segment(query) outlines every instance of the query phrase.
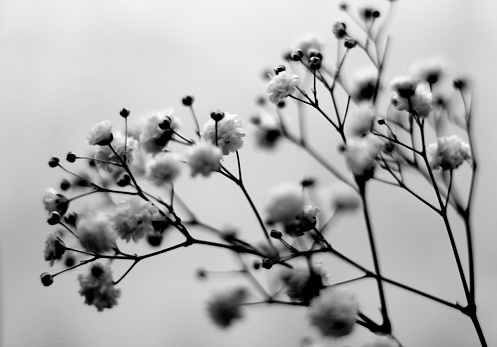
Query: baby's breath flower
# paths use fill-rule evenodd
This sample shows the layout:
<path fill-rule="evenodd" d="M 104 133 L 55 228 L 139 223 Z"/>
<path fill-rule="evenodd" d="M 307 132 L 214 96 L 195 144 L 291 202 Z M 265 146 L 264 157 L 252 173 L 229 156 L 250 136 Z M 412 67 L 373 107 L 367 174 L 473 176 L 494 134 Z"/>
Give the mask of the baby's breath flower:
<path fill-rule="evenodd" d="M 303 200 L 300 186 L 291 184 L 283 184 L 278 186 L 271 191 L 265 208 L 267 215 L 267 222 L 271 224 L 274 223 L 290 223 L 302 212 L 303 206 Z"/>
<path fill-rule="evenodd" d="M 109 144 L 112 140 L 112 123 L 109 119 L 98 123 L 93 127 L 88 135 L 87 140 L 88 144 L 93 145 L 105 145 Z"/>
<path fill-rule="evenodd" d="M 360 198 L 356 191 L 355 191 L 349 186 L 341 182 L 338 182 L 332 185 L 331 192 L 331 203 L 332 209 L 338 212 L 347 211 L 353 211 L 357 209 L 360 205 Z"/>
<path fill-rule="evenodd" d="M 416 62 L 411 65 L 408 70 L 411 74 L 426 82 L 430 84 L 434 84 L 438 82 L 441 77 L 445 72 L 446 68 L 446 64 L 441 58 L 433 57 L 428 59 L 421 61 Z"/>
<path fill-rule="evenodd" d="M 110 217 L 110 219 L 113 223 L 114 229 L 120 237 L 128 242 L 132 239 L 134 242 L 138 242 L 142 238 L 150 232 L 154 231 L 152 223 L 153 215 L 157 209 L 151 203 L 135 196 L 130 199 L 117 205 L 115 212 Z"/>
<path fill-rule="evenodd" d="M 416 77 L 410 76 L 400 76 L 391 81 L 391 87 L 394 92 L 391 101 L 395 108 L 400 111 L 405 110 L 419 117 L 425 118 L 429 115 L 432 109 L 432 95 L 428 83 L 419 81 Z"/>
<path fill-rule="evenodd" d="M 227 155 L 231 152 L 235 152 L 243 146 L 245 131 L 243 128 L 243 120 L 238 115 L 226 113 L 223 119 L 217 122 L 217 146 L 223 151 L 223 155 Z M 211 119 L 205 124 L 201 134 L 201 139 L 216 145 L 216 122 Z"/>
<path fill-rule="evenodd" d="M 354 73 L 352 77 L 352 82 L 351 86 L 350 95 L 356 103 L 363 101 L 369 101 L 373 97 L 374 93 L 378 80 L 378 74 L 377 70 L 371 67 L 367 66 L 361 68 Z"/>
<path fill-rule="evenodd" d="M 345 37 L 347 35 L 346 30 L 346 24 L 338 21 L 339 22 L 335 22 L 332 28 L 332 32 L 337 39 L 341 39 Z"/>
<path fill-rule="evenodd" d="M 288 96 L 293 94 L 298 84 L 299 79 L 297 75 L 284 71 L 278 74 L 273 76 L 269 82 L 266 89 L 267 94 L 269 99 L 272 103 L 277 104 Z"/>
<path fill-rule="evenodd" d="M 309 51 L 314 50 L 320 52 L 323 44 L 323 40 L 315 34 L 309 33 L 301 36 L 297 38 L 292 46 L 292 49 L 298 49 L 303 52 L 303 53 L 307 58 L 309 55 Z"/>
<path fill-rule="evenodd" d="M 328 275 L 319 264 L 312 267 L 312 272 L 310 272 L 308 267 L 299 267 L 291 269 L 285 269 L 280 273 L 280 277 L 286 289 L 286 293 L 292 300 L 301 301 L 306 303 L 319 295 L 320 290 L 324 288 L 328 281 Z"/>
<path fill-rule="evenodd" d="M 228 328 L 234 321 L 242 318 L 243 313 L 241 308 L 247 297 L 247 292 L 245 288 L 235 288 L 228 291 L 216 294 L 207 303 L 207 313 L 216 325 L 222 328 Z"/>
<path fill-rule="evenodd" d="M 307 206 L 296 216 L 294 220 L 289 223 L 284 224 L 285 231 L 289 236 L 294 237 L 303 236 L 305 232 L 310 230 L 315 227 L 316 223 L 316 216 L 319 211 L 319 208 L 313 204 L 308 206 Z"/>
<path fill-rule="evenodd" d="M 121 160 L 114 153 L 109 146 L 100 146 L 97 150 L 94 156 L 95 159 L 99 159 L 96 162 L 97 166 L 104 169 L 109 172 L 122 171 L 123 169 L 115 165 L 110 164 L 106 162 L 121 164 Z M 112 147 L 122 160 L 124 160 L 125 140 L 124 135 L 120 132 L 116 130 L 112 143 Z M 127 164 L 131 164 L 133 160 L 133 151 L 137 148 L 138 142 L 134 139 L 128 136 L 126 146 L 126 160 Z"/>
<path fill-rule="evenodd" d="M 47 210 L 49 214 L 53 212 L 57 212 L 61 217 L 67 210 L 69 205 L 69 201 L 64 195 L 59 193 L 53 188 L 48 188 L 45 192 L 44 196 L 42 201 L 46 210 Z"/>
<path fill-rule="evenodd" d="M 366 177 L 371 176 L 375 166 L 375 160 L 383 145 L 383 143 L 379 138 L 371 134 L 369 134 L 362 138 L 350 138 L 347 142 L 347 146 L 344 152 L 348 168 L 357 176 L 362 176 Z"/>
<path fill-rule="evenodd" d="M 442 168 L 443 171 L 455 169 L 459 166 L 466 160 L 471 159 L 471 153 L 469 145 L 465 143 L 456 135 L 454 135 L 447 137 L 441 137 L 437 139 L 438 140 L 427 147 L 427 150 L 430 155 L 430 165 L 433 169 Z"/>
<path fill-rule="evenodd" d="M 366 102 L 361 102 L 358 106 L 357 110 L 351 115 L 347 119 L 348 130 L 352 136 L 360 137 L 369 133 L 373 126 L 374 121 L 375 113 L 374 109 L 370 103 Z"/>
<path fill-rule="evenodd" d="M 168 108 L 164 110 L 156 113 L 149 117 L 147 123 L 144 125 L 139 138 L 140 143 L 145 152 L 155 154 L 160 152 L 165 147 L 172 137 L 173 134 L 171 130 L 177 131 L 181 127 L 181 123 L 179 119 L 175 114 L 173 108 Z M 161 129 L 158 125 L 168 118 L 170 125 L 170 129 L 166 130 Z"/>
<path fill-rule="evenodd" d="M 160 186 L 166 183 L 170 183 L 176 179 L 179 175 L 181 171 L 181 163 L 179 159 L 178 155 L 171 153 L 161 153 L 156 156 L 150 160 L 147 167 L 146 176 L 149 180 L 153 182 L 156 186 Z"/>
<path fill-rule="evenodd" d="M 92 267 L 90 272 L 85 276 L 81 274 L 77 277 L 80 284 L 80 289 L 79 291 L 80 295 L 85 297 L 85 304 L 90 305 L 94 305 L 98 311 L 102 311 L 106 308 L 109 309 L 116 305 L 121 293 L 120 289 L 116 289 L 113 283 L 112 273 L 109 267 L 105 267 L 99 263 L 95 263 Z"/>
<path fill-rule="evenodd" d="M 50 266 L 53 266 L 55 260 L 60 260 L 65 251 L 65 245 L 63 241 L 59 238 L 53 234 L 49 234 L 45 243 L 44 256 L 45 260 L 50 262 Z"/>
<path fill-rule="evenodd" d="M 390 337 L 386 335 L 379 335 L 373 334 L 360 346 L 363 347 L 399 347 L 399 344 L 394 340 Z"/>
<path fill-rule="evenodd" d="M 201 142 L 191 147 L 188 153 L 188 164 L 191 169 L 191 174 L 193 177 L 200 173 L 202 175 L 206 177 L 210 175 L 212 171 L 213 173 L 219 170 L 220 165 L 220 161 L 222 157 L 222 152 L 220 148 L 215 146 L 209 142 L 201 141 Z"/>
<path fill-rule="evenodd" d="M 312 325 L 316 327 L 323 336 L 332 337 L 341 337 L 350 334 L 353 329 L 358 311 L 358 304 L 355 297 L 352 293 L 334 288 L 330 288 L 322 290 L 319 297 L 313 299 L 309 308 L 308 315 Z"/>
<path fill-rule="evenodd" d="M 77 227 L 77 232 L 81 245 L 88 251 L 97 254 L 101 254 L 109 251 L 116 247 L 116 236 L 112 228 L 111 222 L 107 214 L 101 211 L 94 211 L 96 212 L 91 212 L 78 218 Z"/>

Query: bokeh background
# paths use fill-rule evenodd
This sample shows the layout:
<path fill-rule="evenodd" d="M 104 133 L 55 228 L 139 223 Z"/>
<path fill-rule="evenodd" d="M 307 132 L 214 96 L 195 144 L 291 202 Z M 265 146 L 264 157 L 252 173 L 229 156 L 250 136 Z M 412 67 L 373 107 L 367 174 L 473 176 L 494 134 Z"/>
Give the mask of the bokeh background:
<path fill-rule="evenodd" d="M 228 252 L 196 247 L 162 255 L 140 264 L 121 284 L 123 294 L 117 307 L 102 313 L 82 304 L 75 272 L 59 276 L 49 289 L 39 283 L 39 274 L 49 269 L 42 256 L 44 242 L 50 229 L 40 200 L 47 186 L 58 186 L 63 173 L 48 168 L 47 161 L 53 155 L 63 158 L 69 150 L 84 154 L 87 131 L 98 121 L 110 118 L 119 129 L 119 109 L 129 107 L 135 117 L 172 106 L 183 119 L 185 132 L 193 135 L 193 124 L 180 99 L 187 93 L 195 94 L 198 117 L 205 123 L 212 108 L 219 108 L 249 118 L 257 109 L 254 99 L 265 92 L 261 72 L 282 62 L 281 57 L 300 34 L 311 32 L 321 35 L 327 44 L 328 58 L 334 57 L 335 43 L 330 30 L 335 20 L 343 18 L 335 1 L 260 0 L 242 1 L 122 1 L 4 0 L 0 5 L 0 84 L 1 150 L 0 307 L 0 345 L 8 346 L 298 346 L 305 335 L 313 338 L 324 346 L 355 346 L 368 334 L 359 327 L 349 339 L 319 342 L 316 332 L 307 324 L 304 308 L 282 307 L 250 307 L 243 322 L 224 332 L 214 328 L 205 313 L 205 299 L 216 290 L 244 280 L 218 275 L 200 283 L 194 275 L 198 265 L 214 270 L 231 270 L 236 264 Z M 487 0 L 398 0 L 389 29 L 393 38 L 385 77 L 401 74 L 411 62 L 436 55 L 447 59 L 451 73 L 469 77 L 475 92 L 475 137 L 482 170 L 477 189 L 474 219 L 479 315 L 490 346 L 497 343 L 495 293 L 497 281 L 495 248 L 496 244 L 495 131 L 497 124 L 494 112 L 497 51 L 495 15 L 497 4 Z M 454 302 L 465 302 L 456 270 L 441 222 L 404 193 L 373 183 L 371 203 L 384 274 Z M 470 321 L 459 313 L 388 286 L 388 301 L 396 334 L 408 346 L 478 346 L 476 335 Z M 272 153 L 257 151 L 251 136 L 253 129 L 247 122 L 248 140 L 241 154 L 246 184 L 260 207 L 268 189 L 281 181 L 297 181 L 306 176 L 316 177 L 323 190 L 334 179 L 294 146 L 285 143 Z M 237 224 L 246 238 L 255 242 L 263 238 L 240 191 L 220 177 L 192 180 L 185 176 L 177 184 L 177 192 L 199 213 L 199 217 L 215 226 Z M 361 215 L 340 217 L 333 230 L 333 245 L 372 268 Z M 375 283 L 364 282 L 349 287 L 357 292 L 362 310 L 378 318 Z M 327 138 L 318 119 L 311 138 L 328 159 L 344 167 L 334 141 Z M 334 259 L 322 259 L 334 282 L 353 277 L 354 272 Z M 429 188 L 419 181 L 420 189 L 429 195 Z M 386 1 L 369 2 L 385 9 Z M 351 62 L 361 62 L 358 50 Z M 463 240 L 460 228 L 456 228 L 459 242 Z M 116 274 L 126 267 L 116 264 Z M 364 3 L 351 1 L 351 7 Z"/>

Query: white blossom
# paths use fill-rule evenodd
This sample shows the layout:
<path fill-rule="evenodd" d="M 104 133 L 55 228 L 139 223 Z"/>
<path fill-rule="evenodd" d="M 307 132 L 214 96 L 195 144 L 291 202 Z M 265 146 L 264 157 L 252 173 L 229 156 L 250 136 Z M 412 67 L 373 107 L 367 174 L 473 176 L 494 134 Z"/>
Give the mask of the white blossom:
<path fill-rule="evenodd" d="M 216 325 L 222 328 L 227 328 L 236 320 L 240 320 L 243 316 L 242 305 L 245 301 L 247 297 L 247 291 L 243 288 L 235 288 L 230 290 L 217 294 L 210 299 L 207 303 L 207 313 Z"/>
<path fill-rule="evenodd" d="M 166 183 L 170 183 L 174 181 L 179 175 L 181 171 L 181 162 L 179 159 L 178 155 L 171 153 L 161 153 L 149 160 L 147 167 L 146 176 L 149 180 L 153 182 L 156 186 L 160 186 Z"/>
<path fill-rule="evenodd" d="M 141 146 L 145 152 L 155 154 L 161 152 L 173 135 L 171 130 L 162 130 L 159 126 L 164 120 L 168 119 L 170 122 L 170 128 L 175 131 L 181 127 L 181 123 L 179 119 L 175 114 L 174 108 L 166 108 L 165 110 L 156 113 L 149 117 L 146 124 L 143 127 L 139 139 Z"/>
<path fill-rule="evenodd" d="M 93 145 L 106 144 L 112 140 L 112 123 L 109 119 L 96 124 L 91 130 L 88 135 L 87 140 L 88 144 Z"/>
<path fill-rule="evenodd" d="M 377 88 L 378 77 L 378 73 L 376 69 L 368 66 L 356 70 L 352 76 L 350 91 L 350 95 L 355 102 L 358 103 L 364 101 L 370 101 L 374 94 L 375 88 Z"/>
<path fill-rule="evenodd" d="M 323 336 L 330 337 L 341 337 L 350 334 L 353 329 L 358 311 L 358 304 L 356 300 L 355 295 L 347 291 L 340 290 L 335 288 L 328 288 L 321 291 L 320 296 L 313 299 L 309 308 L 308 314 L 311 324 L 317 328 Z"/>
<path fill-rule="evenodd" d="M 348 139 L 346 148 L 344 152 L 348 168 L 357 176 L 361 176 L 368 175 L 374 169 L 376 157 L 382 148 L 383 142 L 376 136 L 372 134 L 369 134 L 362 138 L 352 138 Z"/>
<path fill-rule="evenodd" d="M 60 260 L 65 251 L 65 245 L 63 241 L 54 234 L 50 234 L 47 238 L 45 243 L 44 256 L 45 260 L 50 262 L 50 266 L 53 266 L 55 260 Z"/>
<path fill-rule="evenodd" d="M 456 134 L 451 136 L 438 138 L 437 141 L 431 144 L 427 148 L 427 150 L 430 155 L 430 165 L 433 169 L 442 168 L 443 171 L 454 169 L 461 165 L 465 160 L 471 159 L 471 153 L 469 145 L 461 140 Z"/>
<path fill-rule="evenodd" d="M 124 136 L 120 131 L 116 131 L 113 137 L 112 146 L 113 150 L 108 146 L 99 146 L 94 156 L 95 159 L 99 159 L 96 162 L 97 166 L 104 169 L 109 172 L 120 171 L 124 170 L 120 167 L 109 163 L 114 163 L 121 164 L 121 160 L 117 157 L 114 151 L 118 154 L 120 158 L 124 160 L 125 140 Z M 136 140 L 128 136 L 126 144 L 126 162 L 129 166 L 133 161 L 133 151 L 137 149 L 138 143 Z"/>
<path fill-rule="evenodd" d="M 217 146 L 223 151 L 223 155 L 227 155 L 231 152 L 235 152 L 243 146 L 245 131 L 243 128 L 243 120 L 238 115 L 225 113 L 223 119 L 217 122 Z M 201 134 L 201 139 L 216 145 L 216 123 L 212 118 L 205 124 Z"/>
<path fill-rule="evenodd" d="M 116 289 L 113 283 L 112 273 L 109 267 L 105 267 L 99 263 L 95 263 L 92 267 L 90 272 L 85 276 L 81 274 L 77 277 L 80 284 L 80 289 L 79 291 L 80 295 L 85 297 L 85 304 L 90 305 L 94 305 L 98 311 L 102 311 L 106 308 L 109 309 L 116 305 L 121 293 L 120 289 Z"/>
<path fill-rule="evenodd" d="M 111 222 L 108 215 L 101 211 L 96 211 L 94 212 L 90 212 L 85 215 L 79 217 L 77 223 L 77 233 L 81 245 L 88 251 L 97 254 L 101 254 L 110 251 L 116 247 L 116 235 L 113 230 Z"/>
<path fill-rule="evenodd" d="M 347 128 L 350 135 L 355 136 L 361 136 L 365 135 L 370 132 L 373 126 L 374 119 L 375 113 L 373 106 L 368 102 L 361 102 L 358 107 L 347 119 Z"/>
<path fill-rule="evenodd" d="M 266 91 L 269 99 L 272 103 L 276 104 L 278 103 L 290 95 L 292 95 L 296 89 L 299 79 L 297 75 L 290 73 L 286 71 L 283 71 L 278 74 L 272 77 L 267 86 Z"/>
<path fill-rule="evenodd" d="M 432 94 L 429 85 L 423 81 L 419 81 L 419 79 L 413 76 L 400 76 L 392 80 L 391 87 L 394 93 L 391 99 L 391 103 L 397 110 L 401 111 L 405 110 L 419 117 L 425 118 L 429 115 L 432 109 Z"/>
<path fill-rule="evenodd" d="M 53 188 L 51 187 L 46 189 L 44 196 L 42 201 L 46 210 L 50 213 L 56 211 L 57 211 L 57 206 L 59 202 L 59 196 L 60 194 Z"/>
<path fill-rule="evenodd" d="M 300 186 L 291 184 L 282 184 L 272 190 L 269 195 L 265 210 L 267 214 L 267 223 L 287 223 L 291 222 L 302 212 L 303 206 L 303 200 Z"/>
<path fill-rule="evenodd" d="M 154 230 L 152 223 L 154 213 L 158 210 L 150 202 L 146 201 L 141 198 L 135 196 L 130 199 L 122 203 L 118 204 L 114 212 L 110 217 L 114 227 L 114 229 L 120 237 L 128 242 L 132 239 L 134 242 L 138 242 L 142 238 L 149 232 L 155 231 Z"/>
<path fill-rule="evenodd" d="M 322 264 L 314 264 L 312 267 L 312 277 L 308 266 L 304 267 L 296 267 L 292 269 L 288 269 L 286 268 L 282 270 L 279 276 L 285 287 L 287 295 L 293 300 L 305 302 L 309 302 L 313 298 L 319 295 L 320 290 L 324 288 L 328 283 L 328 275 L 321 265 Z"/>
<path fill-rule="evenodd" d="M 196 144 L 189 149 L 188 154 L 188 164 L 191 169 L 191 174 L 193 177 L 200 173 L 201 175 L 205 176 L 209 176 L 211 172 L 215 172 L 219 170 L 220 165 L 220 161 L 222 157 L 222 152 L 220 148 L 215 146 L 209 142 L 201 141 L 200 143 Z"/>

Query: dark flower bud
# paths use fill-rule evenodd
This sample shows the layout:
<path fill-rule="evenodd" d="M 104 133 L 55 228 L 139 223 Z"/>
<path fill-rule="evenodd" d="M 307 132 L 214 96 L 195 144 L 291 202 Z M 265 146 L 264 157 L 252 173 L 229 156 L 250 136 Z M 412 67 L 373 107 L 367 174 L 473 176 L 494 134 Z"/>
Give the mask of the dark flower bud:
<path fill-rule="evenodd" d="M 200 268 L 198 269 L 196 274 L 199 279 L 205 279 L 207 276 L 207 271 L 204 269 L 202 268 Z"/>
<path fill-rule="evenodd" d="M 63 191 L 65 191 L 69 189 L 71 185 L 71 184 L 67 179 L 63 179 L 60 184 L 60 189 Z"/>
<path fill-rule="evenodd" d="M 374 19 L 375 17 L 375 19 L 380 17 L 380 12 L 378 10 L 374 10 L 371 15 Z"/>
<path fill-rule="evenodd" d="M 267 101 L 266 97 L 262 96 L 260 96 L 256 99 L 256 103 L 261 106 L 265 105 Z"/>
<path fill-rule="evenodd" d="M 465 88 L 467 84 L 465 80 L 463 79 L 456 79 L 453 81 L 453 85 L 455 89 L 457 89 L 461 90 L 465 89 Z"/>
<path fill-rule="evenodd" d="M 300 50 L 296 50 L 292 52 L 291 51 L 290 58 L 293 61 L 300 61 L 303 56 L 303 52 Z"/>
<path fill-rule="evenodd" d="M 319 57 L 315 56 L 314 56 L 309 59 L 309 66 L 311 70 L 317 70 L 321 68 L 321 59 Z"/>
<path fill-rule="evenodd" d="M 337 39 L 341 39 L 345 37 L 347 35 L 346 30 L 346 24 L 342 22 L 337 22 L 333 25 L 332 32 Z"/>
<path fill-rule="evenodd" d="M 269 259 L 263 259 L 261 266 L 266 269 L 271 269 L 273 265 L 272 261 Z"/>
<path fill-rule="evenodd" d="M 158 247 L 161 245 L 163 238 L 162 234 L 158 232 L 152 232 L 147 235 L 147 240 L 151 247 Z"/>
<path fill-rule="evenodd" d="M 129 109 L 123 108 L 120 112 L 120 114 L 123 118 L 127 118 L 130 114 L 130 110 Z"/>
<path fill-rule="evenodd" d="M 376 122 L 380 125 L 384 125 L 385 124 L 385 120 L 384 119 L 380 119 Z"/>
<path fill-rule="evenodd" d="M 345 11 L 348 9 L 348 4 L 344 2 L 340 4 L 339 7 L 340 10 Z"/>
<path fill-rule="evenodd" d="M 373 10 L 370 8 L 364 8 L 360 13 L 360 15 L 364 18 L 362 19 L 368 20 L 372 18 L 373 14 Z"/>
<path fill-rule="evenodd" d="M 118 178 L 117 182 L 116 182 L 118 186 L 123 187 L 128 186 L 130 183 L 130 176 L 128 174 L 124 173 Z"/>
<path fill-rule="evenodd" d="M 304 187 L 310 187 L 314 186 L 315 182 L 315 179 L 308 177 L 310 178 L 305 178 L 300 181 L 301 186 Z"/>
<path fill-rule="evenodd" d="M 213 110 L 210 115 L 212 119 L 216 122 L 217 122 L 221 121 L 224 117 L 225 115 L 223 111 L 219 110 Z"/>
<path fill-rule="evenodd" d="M 66 160 L 71 163 L 74 163 L 76 161 L 76 157 L 75 153 L 72 152 L 68 152 L 66 156 Z"/>
<path fill-rule="evenodd" d="M 42 273 L 40 277 L 41 279 L 42 284 L 47 287 L 51 285 L 53 282 L 53 276 L 51 274 L 44 272 L 46 273 Z"/>
<path fill-rule="evenodd" d="M 192 105 L 194 101 L 194 97 L 192 95 L 188 95 L 182 98 L 182 104 L 185 106 L 190 106 Z"/>
<path fill-rule="evenodd" d="M 51 211 L 49 218 L 47 220 L 48 224 L 53 225 L 55 225 L 59 223 L 60 221 L 60 214 L 58 212 L 54 211 L 52 213 Z"/>
<path fill-rule="evenodd" d="M 92 275 L 96 278 L 98 278 L 103 274 L 104 270 L 101 265 L 94 265 L 91 269 L 91 271 Z"/>
<path fill-rule="evenodd" d="M 74 212 L 72 212 L 70 213 L 64 217 L 64 222 L 69 225 L 75 227 L 77 219 L 77 214 Z"/>
<path fill-rule="evenodd" d="M 274 73 L 277 75 L 282 72 L 286 70 L 286 67 L 282 65 L 277 66 L 274 70 Z"/>
<path fill-rule="evenodd" d="M 58 166 L 59 164 L 59 160 L 60 162 L 59 158 L 55 157 L 52 157 L 49 161 L 48 163 L 51 168 L 54 168 Z"/>
<path fill-rule="evenodd" d="M 344 45 L 347 49 L 351 49 L 354 48 L 357 44 L 357 43 L 354 39 L 348 38 L 344 41 Z"/>
<path fill-rule="evenodd" d="M 75 260 L 74 256 L 70 255 L 67 255 L 65 259 L 65 265 L 66 267 L 70 267 L 74 266 L 75 262 Z"/>
<path fill-rule="evenodd" d="M 261 267 L 261 263 L 258 261 L 254 261 L 252 265 L 253 269 L 257 270 Z"/>
<path fill-rule="evenodd" d="M 285 106 L 285 102 L 286 101 L 282 100 L 278 102 L 277 105 L 278 108 L 284 108 Z"/>
<path fill-rule="evenodd" d="M 169 130 L 171 127 L 171 121 L 170 117 L 166 117 L 160 124 L 159 122 L 159 128 L 163 130 Z"/>
<path fill-rule="evenodd" d="M 270 233 L 270 236 L 275 239 L 281 239 L 282 237 L 282 233 L 276 230 L 272 230 Z"/>
<path fill-rule="evenodd" d="M 384 146 L 384 148 L 383 148 L 386 153 L 391 153 L 395 148 L 395 144 L 392 142 L 387 142 Z"/>
<path fill-rule="evenodd" d="M 307 55 L 309 58 L 316 57 L 320 59 L 321 61 L 322 57 L 322 54 L 320 52 L 313 48 L 310 48 L 307 53 Z"/>

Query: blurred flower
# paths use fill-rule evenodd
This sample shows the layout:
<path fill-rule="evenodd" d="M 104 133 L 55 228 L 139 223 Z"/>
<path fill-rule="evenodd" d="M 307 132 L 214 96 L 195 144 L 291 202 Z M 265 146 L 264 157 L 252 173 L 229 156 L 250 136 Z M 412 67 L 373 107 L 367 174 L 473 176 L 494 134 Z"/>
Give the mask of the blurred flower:
<path fill-rule="evenodd" d="M 81 274 L 77 277 L 80 284 L 80 289 L 79 291 L 80 295 L 85 297 L 85 304 L 90 305 L 94 305 L 98 311 L 102 311 L 106 308 L 109 309 L 116 305 L 121 293 L 120 289 L 115 289 L 113 282 L 112 273 L 109 267 L 105 267 L 99 263 L 95 263 L 92 267 L 90 272 L 85 277 Z"/>
<path fill-rule="evenodd" d="M 357 176 L 365 176 L 369 177 L 374 169 L 376 157 L 382 148 L 383 143 L 376 135 L 369 134 L 362 138 L 351 138 L 347 141 L 347 145 L 344 154 L 348 168 Z"/>
<path fill-rule="evenodd" d="M 97 166 L 104 169 L 109 172 L 120 171 L 124 171 L 121 167 L 104 162 L 111 162 L 120 164 L 121 162 L 114 152 L 114 151 L 118 154 L 120 158 L 124 160 L 125 140 L 124 136 L 120 131 L 116 131 L 113 137 L 112 146 L 113 152 L 109 146 L 100 146 L 97 150 L 94 156 L 95 159 L 99 159 L 96 162 Z M 133 151 L 137 148 L 138 142 L 134 139 L 128 136 L 126 147 L 126 163 L 131 164 L 133 160 Z"/>
<path fill-rule="evenodd" d="M 101 211 L 96 211 L 94 212 L 90 212 L 85 215 L 79 217 L 77 223 L 77 233 L 81 245 L 88 251 L 97 254 L 101 254 L 109 251 L 116 247 L 116 236 L 112 228 L 111 222 L 108 215 Z"/>
<path fill-rule="evenodd" d="M 453 135 L 448 137 L 441 137 L 437 139 L 437 141 L 427 146 L 427 150 L 430 155 L 430 165 L 433 169 L 442 168 L 443 171 L 455 169 L 459 166 L 466 160 L 471 159 L 471 153 L 469 145 L 465 143 L 456 135 Z"/>
<path fill-rule="evenodd" d="M 181 122 L 174 112 L 175 112 L 171 107 L 156 113 L 149 117 L 147 123 L 144 125 L 139 138 L 140 143 L 145 152 L 155 154 L 160 152 L 167 144 L 173 136 L 172 130 L 177 131 L 181 126 Z M 166 130 L 161 129 L 159 126 L 165 120 L 170 122 L 170 129 Z"/>
<path fill-rule="evenodd" d="M 369 101 L 373 97 L 378 80 L 378 73 L 376 69 L 369 66 L 365 66 L 355 71 L 352 77 L 350 95 L 355 102 L 358 103 L 362 101 Z"/>
<path fill-rule="evenodd" d="M 353 211 L 357 209 L 360 205 L 361 201 L 359 196 L 357 192 L 348 185 L 341 182 L 336 182 L 331 188 L 331 205 L 333 209 L 337 212 Z"/>
<path fill-rule="evenodd" d="M 132 239 L 134 242 L 138 242 L 142 238 L 149 232 L 155 231 L 152 224 L 153 215 L 157 209 L 151 203 L 135 196 L 130 199 L 122 203 L 118 204 L 114 212 L 110 217 L 114 227 L 114 229 L 120 237 L 128 242 Z"/>
<path fill-rule="evenodd" d="M 399 344 L 394 340 L 390 337 L 386 335 L 379 335 L 373 334 L 360 346 L 363 347 L 399 347 Z"/>
<path fill-rule="evenodd" d="M 299 80 L 298 76 L 285 71 L 278 74 L 273 76 L 269 82 L 266 89 L 267 94 L 269 99 L 272 103 L 277 104 L 288 96 L 292 94 L 295 90 Z"/>
<path fill-rule="evenodd" d="M 50 262 L 50 266 L 53 266 L 55 260 L 59 260 L 65 252 L 65 245 L 63 241 L 59 238 L 53 234 L 49 234 L 45 243 L 44 256 L 45 260 Z"/>
<path fill-rule="evenodd" d="M 47 210 L 49 214 L 52 212 L 57 212 L 62 216 L 67 210 L 69 205 L 69 201 L 64 195 L 59 193 L 53 188 L 47 188 L 42 201 L 46 210 Z"/>
<path fill-rule="evenodd" d="M 207 312 L 208 314 L 215 324 L 221 328 L 228 328 L 233 322 L 233 321 L 241 319 L 243 315 L 242 309 L 242 305 L 245 301 L 247 297 L 247 292 L 245 288 L 235 288 L 221 293 L 219 293 L 212 297 L 207 303 Z"/>
<path fill-rule="evenodd" d="M 93 145 L 106 145 L 112 141 L 112 123 L 109 119 L 98 123 L 93 127 L 87 137 L 88 144 Z"/>
<path fill-rule="evenodd" d="M 220 165 L 220 161 L 222 157 L 222 152 L 220 148 L 215 146 L 209 142 L 201 141 L 200 143 L 196 144 L 189 149 L 188 154 L 188 164 L 191 169 L 191 175 L 194 177 L 199 173 L 204 176 L 209 176 L 211 172 L 215 172 L 219 170 Z"/>
<path fill-rule="evenodd" d="M 285 231 L 289 236 L 294 237 L 303 236 L 305 232 L 311 230 L 315 227 L 316 223 L 316 216 L 319 211 L 319 208 L 313 204 L 306 207 L 298 213 L 294 220 L 288 223 L 284 224 Z"/>
<path fill-rule="evenodd" d="M 433 57 L 428 59 L 427 59 L 413 63 L 408 69 L 409 73 L 425 81 L 429 84 L 436 84 L 445 73 L 447 63 L 442 59 L 438 57 Z"/>
<path fill-rule="evenodd" d="M 314 50 L 320 52 L 322 49 L 323 41 L 317 34 L 307 33 L 309 34 L 304 34 L 298 37 L 292 45 L 292 49 L 300 49 L 308 59 L 309 55 L 309 51 Z"/>
<path fill-rule="evenodd" d="M 392 80 L 391 87 L 393 89 L 394 93 L 391 100 L 392 105 L 399 111 L 405 110 L 419 117 L 427 117 L 430 113 L 432 109 L 432 95 L 429 86 L 426 82 L 419 81 L 416 77 L 410 76 L 400 76 Z"/>
<path fill-rule="evenodd" d="M 358 304 L 355 297 L 352 293 L 334 288 L 328 288 L 321 291 L 320 296 L 313 299 L 308 311 L 308 315 L 312 325 L 316 327 L 323 336 L 332 337 L 341 337 L 350 334 L 353 329 L 358 311 Z"/>
<path fill-rule="evenodd" d="M 375 113 L 373 106 L 368 102 L 361 102 L 358 106 L 357 110 L 347 118 L 347 124 L 348 130 L 352 136 L 361 136 L 365 135 L 370 132 L 373 126 L 374 119 Z"/>
<path fill-rule="evenodd" d="M 241 148 L 242 148 L 245 135 L 245 131 L 243 128 L 243 120 L 238 115 L 226 113 L 225 114 L 223 119 L 217 122 L 217 146 L 223 151 L 223 155 L 227 155 L 231 152 L 234 152 Z M 205 124 L 201 134 L 201 139 L 216 145 L 216 123 L 212 118 Z"/>
<path fill-rule="evenodd" d="M 286 293 L 292 300 L 300 301 L 307 303 L 314 298 L 318 296 L 320 291 L 328 284 L 328 275 L 324 270 L 320 264 L 317 264 L 312 267 L 312 272 L 310 272 L 308 267 L 299 267 L 291 269 L 284 269 L 280 274 L 280 278 L 285 285 Z"/>
<path fill-rule="evenodd" d="M 160 186 L 166 183 L 170 183 L 176 179 L 179 175 L 181 171 L 181 163 L 178 156 L 172 153 L 161 153 L 149 160 L 147 167 L 146 176 L 149 180 L 153 182 L 156 186 Z"/>
<path fill-rule="evenodd" d="M 347 35 L 346 30 L 346 24 L 342 22 L 336 21 L 338 22 L 335 22 L 332 28 L 332 32 L 337 39 L 341 39 L 345 37 Z"/>
<path fill-rule="evenodd" d="M 267 223 L 271 224 L 280 222 L 283 223 L 290 223 L 302 212 L 303 206 L 303 200 L 300 186 L 291 184 L 281 184 L 271 191 L 266 204 Z"/>

